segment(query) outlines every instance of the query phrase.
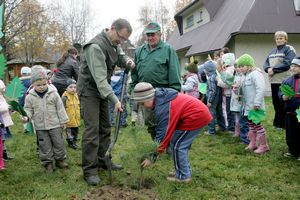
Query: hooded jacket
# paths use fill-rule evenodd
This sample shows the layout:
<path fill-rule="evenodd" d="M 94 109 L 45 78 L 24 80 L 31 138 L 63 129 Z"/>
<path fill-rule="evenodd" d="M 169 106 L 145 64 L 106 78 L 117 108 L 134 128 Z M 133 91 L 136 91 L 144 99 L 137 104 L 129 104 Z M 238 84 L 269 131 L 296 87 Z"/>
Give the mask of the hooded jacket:
<path fill-rule="evenodd" d="M 208 124 L 212 119 L 212 117 L 206 105 L 205 105 L 199 100 L 191 96 L 185 94 L 179 93 L 174 89 L 168 88 L 157 88 L 155 92 L 155 113 L 157 125 L 156 130 L 156 135 L 155 140 L 160 143 L 157 149 L 157 153 L 162 153 L 170 142 L 172 136 L 175 130 L 196 130 Z"/>
<path fill-rule="evenodd" d="M 24 110 L 26 111 L 27 115 L 33 122 L 34 126 L 36 130 L 48 130 L 56 128 L 60 128 L 61 124 L 66 124 L 69 120 L 64 107 L 61 99 L 59 95 L 53 87 L 48 86 L 48 90 L 45 95 L 41 98 L 34 89 L 31 89 L 25 99 L 25 103 Z"/>

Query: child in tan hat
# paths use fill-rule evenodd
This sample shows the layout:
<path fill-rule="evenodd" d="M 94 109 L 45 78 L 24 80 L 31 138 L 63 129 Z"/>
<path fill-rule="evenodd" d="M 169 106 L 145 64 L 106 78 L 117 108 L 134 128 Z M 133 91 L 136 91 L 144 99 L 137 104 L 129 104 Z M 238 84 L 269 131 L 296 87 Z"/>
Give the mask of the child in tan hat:
<path fill-rule="evenodd" d="M 145 108 L 150 109 L 154 109 L 157 124 L 156 131 L 155 141 L 159 143 L 159 145 L 155 150 L 155 152 L 151 153 L 149 158 L 145 159 L 141 164 L 142 167 L 147 167 L 156 161 L 157 157 L 165 151 L 166 147 L 170 144 L 174 166 L 176 173 L 171 176 L 167 177 L 167 180 L 179 182 L 189 182 L 191 179 L 191 171 L 188 159 L 188 152 L 193 141 L 200 132 L 201 128 L 207 125 L 212 119 L 212 117 L 207 107 L 199 100 L 191 96 L 182 93 L 170 88 L 158 88 L 154 89 L 150 83 L 142 82 L 136 85 L 133 92 L 133 99 L 138 103 L 142 103 Z"/>
<path fill-rule="evenodd" d="M 45 167 L 47 172 L 53 172 L 53 161 L 55 161 L 55 165 L 59 168 L 67 168 L 68 166 L 65 161 L 66 157 L 66 152 L 64 147 L 64 143 L 62 131 L 62 128 L 65 128 L 66 124 L 69 120 L 60 97 L 56 90 L 52 87 L 48 86 L 48 83 L 46 71 L 42 68 L 33 71 L 31 78 L 33 88 L 29 92 L 25 99 L 24 111 L 25 110 L 29 118 L 25 117 L 24 121 L 30 119 L 33 123 L 36 130 L 39 146 L 39 156 L 43 166 Z"/>

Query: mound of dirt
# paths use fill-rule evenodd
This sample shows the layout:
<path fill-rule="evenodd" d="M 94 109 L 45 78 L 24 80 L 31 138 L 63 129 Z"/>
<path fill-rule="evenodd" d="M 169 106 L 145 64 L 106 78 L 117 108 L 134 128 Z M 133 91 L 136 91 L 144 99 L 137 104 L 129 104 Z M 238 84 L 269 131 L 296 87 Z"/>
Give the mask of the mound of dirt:
<path fill-rule="evenodd" d="M 147 189 L 136 190 L 128 188 L 129 187 L 123 187 L 110 185 L 106 185 L 100 188 L 94 189 L 86 194 L 87 195 L 83 197 L 83 200 L 159 200 L 156 196 L 151 190 Z"/>

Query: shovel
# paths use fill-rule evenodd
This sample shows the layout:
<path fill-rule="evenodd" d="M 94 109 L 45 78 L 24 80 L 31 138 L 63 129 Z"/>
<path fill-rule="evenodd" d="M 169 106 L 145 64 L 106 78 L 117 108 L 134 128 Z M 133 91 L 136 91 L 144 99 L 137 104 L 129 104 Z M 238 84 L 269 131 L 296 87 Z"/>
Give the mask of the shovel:
<path fill-rule="evenodd" d="M 112 170 L 111 153 L 114 146 L 117 141 L 119 133 L 120 125 L 121 112 L 118 109 L 116 116 L 116 125 L 114 133 L 113 138 L 105 154 L 105 163 L 107 167 L 108 171 L 109 179 L 109 184 L 112 184 Z M 123 102 L 126 90 L 126 86 L 128 77 L 129 70 L 127 69 L 125 69 L 122 82 L 122 88 L 120 100 L 121 105 L 123 105 Z"/>

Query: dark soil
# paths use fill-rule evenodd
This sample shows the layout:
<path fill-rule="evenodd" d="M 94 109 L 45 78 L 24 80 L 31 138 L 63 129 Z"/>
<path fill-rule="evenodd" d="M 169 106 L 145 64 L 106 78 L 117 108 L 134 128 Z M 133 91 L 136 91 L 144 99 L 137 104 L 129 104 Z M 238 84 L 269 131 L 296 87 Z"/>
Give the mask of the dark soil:
<path fill-rule="evenodd" d="M 105 185 L 105 186 L 95 189 L 94 189 L 86 194 L 87 195 L 83 197 L 83 200 L 158 200 L 155 193 L 148 189 L 143 189 L 137 190 L 126 187 L 117 186 L 109 185 Z"/>

